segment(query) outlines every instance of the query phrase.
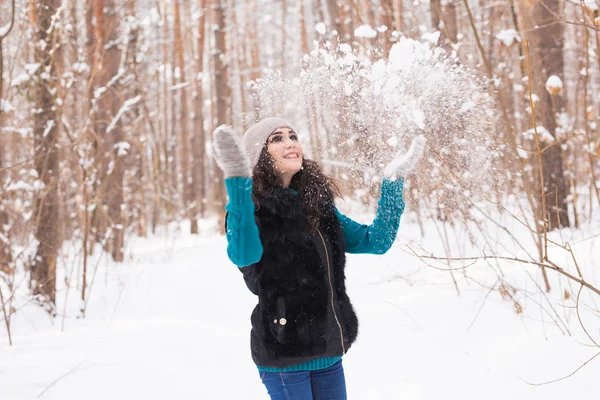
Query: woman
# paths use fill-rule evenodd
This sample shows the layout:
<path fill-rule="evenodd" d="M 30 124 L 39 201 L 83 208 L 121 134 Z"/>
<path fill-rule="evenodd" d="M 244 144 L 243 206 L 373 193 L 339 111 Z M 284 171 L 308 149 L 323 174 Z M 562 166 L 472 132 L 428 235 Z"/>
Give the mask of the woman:
<path fill-rule="evenodd" d="M 222 126 L 214 131 L 214 148 L 216 160 L 224 172 L 229 199 L 226 221 L 229 258 L 241 271 L 248 287 L 258 298 L 258 304 L 252 313 L 251 352 L 271 399 L 346 399 L 345 380 L 341 360 L 356 338 L 358 331 L 358 321 L 345 289 L 345 253 L 383 254 L 390 248 L 396 236 L 403 209 L 403 176 L 416 164 L 424 149 L 425 139 L 421 136 L 414 140 L 407 154 L 399 154 L 385 170 L 376 217 L 370 227 L 353 221 L 338 211 L 334 204 L 335 187 L 314 161 L 305 159 L 295 130 L 285 118 L 264 118 L 245 133 L 242 145 L 230 127 Z"/>

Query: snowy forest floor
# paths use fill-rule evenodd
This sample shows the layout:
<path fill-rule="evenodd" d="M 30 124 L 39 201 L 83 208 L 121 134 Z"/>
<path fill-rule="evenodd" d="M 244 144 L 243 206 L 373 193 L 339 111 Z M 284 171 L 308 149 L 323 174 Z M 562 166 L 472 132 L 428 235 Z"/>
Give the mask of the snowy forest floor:
<path fill-rule="evenodd" d="M 0 328 L 0 400 L 49 399 L 267 399 L 267 395 L 249 355 L 250 314 L 257 300 L 246 288 L 240 273 L 226 256 L 226 238 L 214 234 L 216 220 L 204 221 L 200 235 L 190 235 L 185 224 L 145 239 L 129 237 L 126 262 L 117 266 L 104 256 L 91 262 L 90 281 L 97 265 L 85 319 L 77 318 L 80 292 L 73 280 L 67 291 L 65 271 L 80 263 L 80 257 L 66 247 L 61 261 L 57 317 L 53 321 L 37 305 L 20 304 L 12 322 L 13 346 L 9 346 L 4 324 Z M 343 360 L 350 399 L 507 399 L 595 399 L 600 391 L 600 356 L 570 378 L 542 386 L 530 385 L 560 378 L 572 372 L 598 352 L 585 335 L 572 308 L 578 285 L 571 287 L 550 270 L 553 291 L 546 297 L 538 290 L 535 282 L 541 282 L 539 268 L 531 265 L 503 262 L 498 265 L 476 264 L 453 273 L 458 285 L 459 295 L 449 272 L 432 268 L 407 252 L 407 245 L 443 255 L 443 243 L 433 222 L 427 222 L 423 238 L 412 213 L 405 213 L 395 246 L 384 256 L 348 255 L 347 288 L 361 322 L 358 340 Z M 596 237 L 573 245 L 590 280 L 595 282 L 593 257 Z M 524 310 L 517 314 L 514 301 L 489 288 L 498 284 L 500 276 L 519 290 L 510 293 Z M 582 312 L 582 316 L 592 337 L 598 338 L 598 314 Z M 491 224 L 486 231 L 505 246 L 516 244 L 502 237 L 502 231 Z M 530 234 L 509 221 L 517 239 L 530 240 Z M 581 294 L 583 303 L 595 308 L 592 295 Z M 588 237 L 582 233 L 567 231 L 575 239 Z M 25 298 L 26 287 L 24 283 L 16 299 Z M 460 256 L 459 247 L 459 236 L 451 247 Z M 564 298 L 565 289 L 572 294 L 569 300 Z M 357 219 L 367 223 L 369 215 Z"/>

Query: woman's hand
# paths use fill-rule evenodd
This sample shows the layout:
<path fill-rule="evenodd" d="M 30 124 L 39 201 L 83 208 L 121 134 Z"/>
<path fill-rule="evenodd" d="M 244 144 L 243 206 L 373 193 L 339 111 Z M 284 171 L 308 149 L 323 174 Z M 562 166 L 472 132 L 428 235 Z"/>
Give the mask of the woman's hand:
<path fill-rule="evenodd" d="M 388 164 L 384 171 L 384 177 L 392 181 L 402 177 L 405 177 L 407 173 L 413 169 L 421 157 L 424 151 L 426 140 L 423 135 L 419 135 L 414 139 L 406 153 L 398 152 L 390 164 Z"/>
<path fill-rule="evenodd" d="M 240 139 L 230 126 L 222 125 L 215 129 L 213 133 L 213 149 L 216 161 L 219 167 L 223 170 L 225 178 L 234 177 L 251 177 L 251 172 L 248 159 Z"/>

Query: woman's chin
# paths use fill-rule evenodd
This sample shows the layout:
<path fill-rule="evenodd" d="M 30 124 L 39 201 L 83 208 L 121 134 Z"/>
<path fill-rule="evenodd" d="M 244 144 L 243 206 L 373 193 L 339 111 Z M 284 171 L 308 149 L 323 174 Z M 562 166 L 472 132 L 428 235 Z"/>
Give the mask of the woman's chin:
<path fill-rule="evenodd" d="M 294 163 L 290 162 L 280 166 L 279 171 L 284 174 L 291 174 L 292 176 L 298 172 L 302 169 L 302 162 Z"/>

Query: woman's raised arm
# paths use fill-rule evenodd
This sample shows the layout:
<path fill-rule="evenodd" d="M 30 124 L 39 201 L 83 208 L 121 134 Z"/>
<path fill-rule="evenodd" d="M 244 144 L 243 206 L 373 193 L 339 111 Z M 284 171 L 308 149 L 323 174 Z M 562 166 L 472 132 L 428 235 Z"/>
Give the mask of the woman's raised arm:
<path fill-rule="evenodd" d="M 252 185 L 251 172 L 248 158 L 243 150 L 240 139 L 229 126 L 221 125 L 213 132 L 213 147 L 215 158 L 219 167 L 224 171 L 225 183 L 229 197 L 229 202 L 226 207 L 227 212 L 226 223 L 226 235 L 228 242 L 227 252 L 231 261 L 240 267 L 250 265 L 259 261 L 262 256 L 263 249 L 258 230 L 254 217 L 254 204 L 252 198 Z"/>
<path fill-rule="evenodd" d="M 371 226 L 357 223 L 336 210 L 336 214 L 343 230 L 348 253 L 359 253 L 384 254 L 392 246 L 397 234 L 401 216 L 405 207 L 403 196 L 404 177 L 414 168 L 424 151 L 426 141 L 424 136 L 420 135 L 414 139 L 406 153 L 399 151 L 393 160 L 385 169 L 376 216 Z"/>

